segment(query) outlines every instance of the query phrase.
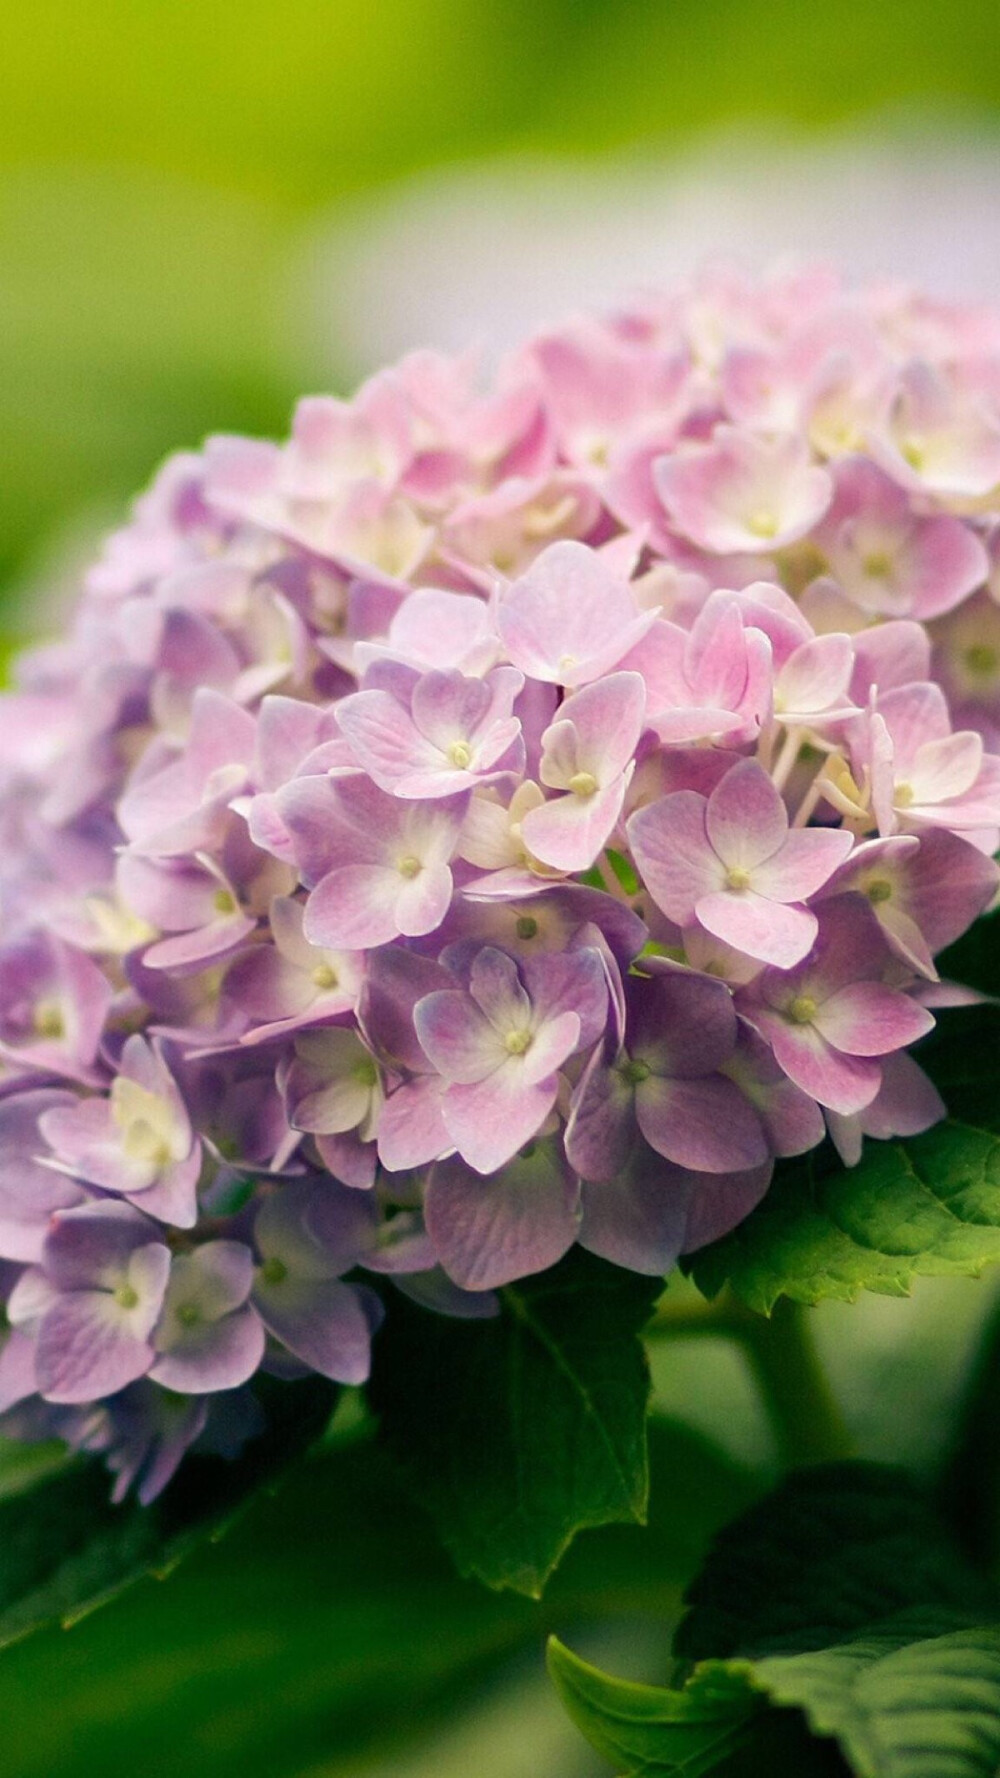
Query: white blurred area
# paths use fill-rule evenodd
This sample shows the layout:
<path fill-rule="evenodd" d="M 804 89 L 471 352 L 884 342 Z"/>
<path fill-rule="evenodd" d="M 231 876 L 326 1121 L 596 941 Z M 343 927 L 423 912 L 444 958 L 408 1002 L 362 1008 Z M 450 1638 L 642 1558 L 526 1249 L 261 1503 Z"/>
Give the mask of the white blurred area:
<path fill-rule="evenodd" d="M 805 139 L 774 127 L 726 132 L 668 158 L 648 153 L 585 161 L 514 157 L 436 171 L 338 212 L 309 234 L 296 275 L 305 360 L 365 371 L 418 345 L 458 349 L 480 341 L 493 353 L 573 309 L 613 304 L 637 288 L 682 280 L 708 259 L 735 258 L 753 269 L 787 257 L 834 261 L 853 277 L 913 281 L 933 295 L 1000 301 L 1000 137 L 966 118 L 939 117 L 933 122 L 881 121 L 840 134 Z"/>

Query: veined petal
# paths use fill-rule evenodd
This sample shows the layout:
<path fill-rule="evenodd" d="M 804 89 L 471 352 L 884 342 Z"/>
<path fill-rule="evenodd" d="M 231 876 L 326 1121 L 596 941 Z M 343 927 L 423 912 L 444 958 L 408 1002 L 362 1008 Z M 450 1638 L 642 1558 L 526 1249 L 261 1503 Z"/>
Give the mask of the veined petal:
<path fill-rule="evenodd" d="M 928 1010 L 898 990 L 876 981 L 862 981 L 843 987 L 825 999 L 817 1009 L 815 1024 L 825 1039 L 837 1049 L 854 1056 L 879 1056 L 910 1045 L 933 1029 L 934 1019 Z"/>
<path fill-rule="evenodd" d="M 768 1159 L 769 1149 L 759 1117 L 731 1081 L 714 1074 L 698 1079 L 683 1080 L 652 1076 L 635 1088 L 635 1113 L 642 1134 L 656 1152 L 679 1165 L 699 1172 L 727 1172 L 752 1168 Z"/>
<path fill-rule="evenodd" d="M 757 866 L 753 872 L 753 888 L 760 894 L 779 903 L 806 901 L 822 887 L 837 868 L 846 861 L 854 845 L 853 836 L 847 831 L 831 828 L 791 829 L 777 852 Z"/>
<path fill-rule="evenodd" d="M 509 1055 L 501 1034 L 464 990 L 436 990 L 418 1001 L 414 1010 L 414 1023 L 420 1043 L 433 1068 L 447 1080 L 464 1083 L 480 1082 L 503 1065 Z"/>
<path fill-rule="evenodd" d="M 849 1056 L 835 1049 L 813 1025 L 797 1024 L 761 1011 L 756 1021 L 772 1046 L 776 1059 L 789 1077 L 821 1105 L 845 1115 L 863 1110 L 875 1097 L 881 1086 L 881 1067 L 877 1059 Z"/>
<path fill-rule="evenodd" d="M 515 1156 L 498 1174 L 485 1180 L 471 1172 L 461 1159 L 446 1160 L 434 1167 L 426 1192 L 425 1211 L 427 1226 L 439 1258 L 450 1278 L 467 1290 L 488 1290 L 543 1270 L 556 1263 L 572 1245 L 577 1235 L 579 1186 L 561 1158 L 555 1142 L 539 1142 L 531 1154 Z"/>
<path fill-rule="evenodd" d="M 553 1076 L 533 1086 L 526 1085 L 518 1068 L 502 1066 L 485 1078 L 475 1083 L 450 1085 L 443 1098 L 443 1117 L 452 1140 L 461 1157 L 480 1174 L 491 1174 L 503 1166 L 536 1135 L 555 1103 L 558 1084 Z"/>
<path fill-rule="evenodd" d="M 770 777 L 756 760 L 746 759 L 732 767 L 709 796 L 705 811 L 705 827 L 709 842 L 725 865 L 753 871 L 780 848 L 788 833 L 788 816 L 783 802 Z"/>
<path fill-rule="evenodd" d="M 600 855 L 615 829 L 624 803 L 627 779 L 623 775 L 604 788 L 584 796 L 572 792 L 551 799 L 526 814 L 522 823 L 522 831 L 526 845 L 536 858 L 557 870 L 572 872 L 587 870 Z"/>
<path fill-rule="evenodd" d="M 672 793 L 637 811 L 626 824 L 638 868 L 657 906 L 671 919 L 683 925 L 691 922 L 698 899 L 724 887 L 725 869 L 708 840 L 705 819 L 706 799 L 694 791 L 681 791 Z"/>
<path fill-rule="evenodd" d="M 709 932 L 745 954 L 783 969 L 791 968 L 807 955 L 816 937 L 818 925 L 815 915 L 807 908 L 771 901 L 751 890 L 716 892 L 701 898 L 695 908 L 696 918 Z"/>

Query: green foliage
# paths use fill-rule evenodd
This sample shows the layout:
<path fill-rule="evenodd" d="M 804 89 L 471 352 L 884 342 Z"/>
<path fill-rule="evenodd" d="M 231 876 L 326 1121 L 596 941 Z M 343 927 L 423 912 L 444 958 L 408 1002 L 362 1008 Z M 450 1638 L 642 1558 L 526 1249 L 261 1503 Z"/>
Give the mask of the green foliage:
<path fill-rule="evenodd" d="M 295 1457 L 320 1437 L 330 1417 L 337 1391 L 320 1379 L 269 1391 L 267 1431 L 249 1443 L 239 1460 L 191 1456 L 156 1504 L 146 1509 L 134 1501 L 120 1508 L 110 1504 L 108 1475 L 99 1463 L 71 1463 L 0 1500 L 0 1647 L 50 1622 L 69 1624 L 149 1573 L 164 1575 L 203 1541 L 223 1535 L 256 1490 L 273 1484 Z"/>
<path fill-rule="evenodd" d="M 728 1282 L 749 1307 L 768 1314 L 781 1295 L 806 1305 L 830 1296 L 852 1301 L 863 1290 L 903 1296 L 916 1276 L 955 1273 L 974 1276 L 1000 1258 L 1000 1139 L 991 1133 L 951 1119 L 917 1138 L 867 1144 L 862 1161 L 852 1170 L 810 1159 L 781 1167 L 763 1204 L 728 1237 L 696 1256 L 691 1270 L 700 1287 L 712 1297 Z"/>
<path fill-rule="evenodd" d="M 788 1770 L 802 1778 L 847 1771 L 859 1778 L 993 1778 L 1000 1752 L 1000 1604 L 966 1565 L 951 1536 L 913 1485 L 898 1473 L 860 1464 L 831 1466 L 796 1476 L 724 1532 L 689 1597 L 692 1609 L 677 1638 L 677 1651 L 698 1661 L 683 1684 L 670 1688 L 636 1686 L 612 1679 L 553 1642 L 549 1665 L 565 1706 L 592 1745 L 629 1778 L 685 1773 L 688 1778 L 743 1778 Z"/>
<path fill-rule="evenodd" d="M 865 1462 L 843 1462 L 799 1470 L 720 1533 L 703 1568 L 687 1592 L 688 1611 L 676 1636 L 675 1653 L 689 1662 L 753 1652 L 757 1654 L 818 1649 L 840 1641 L 880 1619 L 916 1608 L 988 1616 L 994 1602 L 992 1591 L 969 1566 L 960 1546 L 923 1488 L 898 1469 Z"/>
<path fill-rule="evenodd" d="M 259 1493 L 238 1525 L 159 1585 L 147 1581 L 65 1633 L 52 1627 L 6 1651 L 0 1664 L 0 1713 L 4 1726 L 4 1772 L 15 1778 L 86 1778 L 105 1770 L 140 1770 L 147 1778 L 286 1778 L 357 1770 L 381 1753 L 394 1772 L 420 1753 L 420 1742 L 480 1695 L 484 1679 L 503 1674 L 518 1651 L 537 1650 L 547 1630 L 578 1634 L 580 1624 L 643 1619 L 665 1647 L 683 1586 L 702 1558 L 711 1533 L 750 1497 L 752 1480 L 714 1447 L 682 1427 L 654 1421 L 650 1429 L 653 1486 L 648 1526 L 614 1526 L 579 1537 L 539 1604 L 459 1578 L 429 1519 L 412 1500 L 390 1456 L 367 1439 L 324 1450 L 298 1466 L 272 1497 Z M 57 1673 L 58 1708 L 38 1710 Z"/>
<path fill-rule="evenodd" d="M 372 1400 L 382 1419 L 383 1433 L 421 1501 L 430 1509 L 461 1573 L 537 1597 L 577 1529 L 645 1518 L 648 1488 L 645 1421 L 649 1390 L 648 1364 L 638 1336 L 662 1286 L 576 1251 L 550 1272 L 524 1280 L 501 1291 L 501 1314 L 492 1321 L 456 1321 L 396 1302 L 378 1342 Z"/>

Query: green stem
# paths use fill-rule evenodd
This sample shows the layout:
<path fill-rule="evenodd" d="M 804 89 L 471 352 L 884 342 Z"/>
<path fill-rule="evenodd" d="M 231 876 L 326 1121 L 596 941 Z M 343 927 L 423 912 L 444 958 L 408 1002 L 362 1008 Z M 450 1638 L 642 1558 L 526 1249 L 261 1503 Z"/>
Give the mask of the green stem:
<path fill-rule="evenodd" d="M 770 1317 L 759 1316 L 726 1292 L 713 1302 L 662 1300 L 647 1332 L 654 1337 L 712 1336 L 735 1339 L 743 1348 L 769 1416 L 783 1466 L 788 1468 L 844 1458 L 851 1454 L 851 1440 L 815 1348 L 809 1321 L 810 1310 L 781 1298 Z"/>
<path fill-rule="evenodd" d="M 770 1318 L 752 1317 L 756 1324 L 744 1334 L 745 1349 L 770 1417 L 782 1462 L 787 1468 L 845 1458 L 852 1453 L 850 1437 L 816 1349 L 808 1319 L 812 1311 L 783 1298 L 776 1306 Z"/>

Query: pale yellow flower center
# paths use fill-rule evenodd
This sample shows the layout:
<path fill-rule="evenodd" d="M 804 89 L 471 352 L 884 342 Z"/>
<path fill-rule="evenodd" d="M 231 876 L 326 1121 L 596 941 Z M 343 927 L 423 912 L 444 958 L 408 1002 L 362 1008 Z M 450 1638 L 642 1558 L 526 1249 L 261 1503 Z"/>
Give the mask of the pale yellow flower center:
<path fill-rule="evenodd" d="M 32 1023 L 33 1031 L 37 1037 L 45 1039 L 61 1039 L 65 1034 L 65 1022 L 62 1008 L 55 998 L 43 998 L 37 1002 L 33 1010 Z"/>
<path fill-rule="evenodd" d="M 174 1158 L 175 1117 L 168 1101 L 125 1076 L 119 1075 L 111 1087 L 110 1101 L 113 1119 L 122 1133 L 122 1148 L 129 1159 L 159 1170 Z"/>
<path fill-rule="evenodd" d="M 813 1022 L 818 1009 L 817 1002 L 809 996 L 801 995 L 794 998 L 788 1009 L 789 1016 L 794 1023 L 805 1025 Z"/>

